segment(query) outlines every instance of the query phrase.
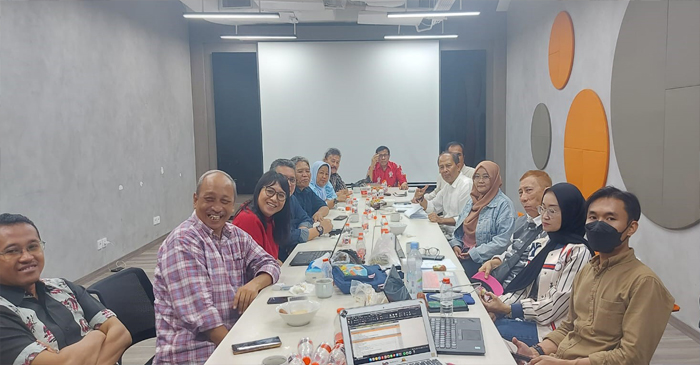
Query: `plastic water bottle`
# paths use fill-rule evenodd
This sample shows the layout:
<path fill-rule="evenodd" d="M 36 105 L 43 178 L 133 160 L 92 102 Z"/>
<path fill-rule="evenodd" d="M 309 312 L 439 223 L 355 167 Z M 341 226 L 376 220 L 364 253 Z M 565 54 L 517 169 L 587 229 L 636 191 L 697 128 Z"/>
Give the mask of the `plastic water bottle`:
<path fill-rule="evenodd" d="M 330 263 L 329 258 L 324 258 L 323 261 L 322 266 L 322 270 L 326 278 L 333 278 L 332 273 L 332 267 Z"/>
<path fill-rule="evenodd" d="M 304 365 L 304 363 L 297 353 L 292 353 L 288 355 L 286 364 L 289 365 Z"/>
<path fill-rule="evenodd" d="M 351 245 L 352 235 L 352 231 L 349 223 L 346 223 L 344 228 L 342 232 L 341 233 L 342 236 L 341 241 L 342 245 L 349 246 Z"/>
<path fill-rule="evenodd" d="M 331 351 L 329 364 L 336 365 L 346 365 L 346 357 L 344 345 L 343 343 L 337 343 L 334 347 L 332 351 Z"/>
<path fill-rule="evenodd" d="M 384 222 L 381 231 L 381 236 L 388 235 L 390 232 L 389 224 L 388 222 Z"/>
<path fill-rule="evenodd" d="M 299 341 L 298 348 L 298 353 L 301 359 L 305 365 L 310 365 L 311 361 L 311 357 L 313 356 L 314 348 L 312 340 L 308 337 L 304 337 Z"/>
<path fill-rule="evenodd" d="M 410 251 L 407 257 L 407 268 L 406 272 L 407 284 L 407 289 L 412 299 L 417 299 L 418 293 L 422 292 L 422 256 L 419 251 L 419 242 L 410 242 Z"/>
<path fill-rule="evenodd" d="M 332 350 L 331 346 L 327 343 L 323 341 L 317 348 L 314 354 L 313 359 L 311 365 L 327 365 L 330 358 L 330 353 Z"/>
<path fill-rule="evenodd" d="M 442 281 L 440 288 L 440 312 L 441 316 L 446 317 L 451 317 L 453 314 L 453 286 L 451 283 L 449 278 L 445 277 Z"/>
<path fill-rule="evenodd" d="M 386 215 L 382 215 L 381 221 L 381 225 L 383 228 L 386 224 L 388 227 L 388 221 L 386 217 Z"/>
<path fill-rule="evenodd" d="M 364 237 L 363 233 L 360 233 L 356 244 L 356 251 L 360 259 L 364 260 L 364 258 L 366 254 L 366 245 L 364 241 Z"/>
<path fill-rule="evenodd" d="M 362 227 L 364 232 L 368 232 L 369 228 L 369 217 L 367 211 L 365 211 L 362 216 Z"/>
<path fill-rule="evenodd" d="M 336 310 L 337 314 L 335 318 L 334 325 L 334 343 L 337 347 L 338 344 L 343 344 L 344 342 L 342 334 L 340 318 L 340 313 L 345 309 L 341 307 Z"/>

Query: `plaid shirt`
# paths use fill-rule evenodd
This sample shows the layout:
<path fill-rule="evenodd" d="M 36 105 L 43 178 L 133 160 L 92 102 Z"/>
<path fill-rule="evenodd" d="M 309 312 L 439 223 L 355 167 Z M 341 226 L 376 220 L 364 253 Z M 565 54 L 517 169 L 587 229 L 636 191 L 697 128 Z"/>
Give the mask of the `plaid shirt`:
<path fill-rule="evenodd" d="M 332 173 L 329 179 L 329 180 L 332 185 L 335 192 L 346 189 L 346 185 L 338 173 Z"/>
<path fill-rule="evenodd" d="M 268 273 L 275 283 L 279 278 L 280 269 L 275 259 L 267 253 L 245 232 L 229 223 L 224 227 L 221 238 L 216 237 L 212 229 L 208 227 L 194 214 L 171 232 L 159 249 L 154 285 L 157 340 L 154 364 L 203 364 L 214 351 L 215 345 L 209 341 L 204 332 L 223 325 L 230 330 L 238 318 L 237 311 L 232 310 L 233 300 L 237 290 L 259 274 Z"/>

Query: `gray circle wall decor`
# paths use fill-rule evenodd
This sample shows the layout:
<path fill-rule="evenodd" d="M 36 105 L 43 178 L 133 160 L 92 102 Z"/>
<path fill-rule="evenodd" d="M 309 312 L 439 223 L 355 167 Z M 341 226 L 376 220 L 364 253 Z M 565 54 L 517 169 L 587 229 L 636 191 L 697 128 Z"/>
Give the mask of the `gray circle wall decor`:
<path fill-rule="evenodd" d="M 613 64 L 611 96 L 611 120 L 613 144 L 620 172 L 627 190 L 636 194 L 640 200 L 643 214 L 658 225 L 670 229 L 684 229 L 700 222 L 700 66 L 700 1 L 658 1 L 653 2 L 630 2 L 626 11 L 617 42 Z"/>
<path fill-rule="evenodd" d="M 531 150 L 533 161 L 538 169 L 543 170 L 547 165 L 550 156 L 552 139 L 551 122 L 549 111 L 546 105 L 541 103 L 536 106 L 532 117 L 531 132 Z"/>

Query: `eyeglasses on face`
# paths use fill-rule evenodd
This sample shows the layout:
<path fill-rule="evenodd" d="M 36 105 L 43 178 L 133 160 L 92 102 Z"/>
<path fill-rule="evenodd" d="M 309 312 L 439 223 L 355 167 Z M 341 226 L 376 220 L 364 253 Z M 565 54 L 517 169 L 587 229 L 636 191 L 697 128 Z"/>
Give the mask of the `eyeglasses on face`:
<path fill-rule="evenodd" d="M 486 181 L 490 180 L 490 176 L 487 174 L 479 175 L 481 174 L 474 174 L 473 176 L 473 180 L 476 181 L 477 181 L 481 180 Z"/>
<path fill-rule="evenodd" d="M 288 183 L 291 185 L 295 185 L 296 183 L 296 178 L 294 177 L 287 177 Z"/>
<path fill-rule="evenodd" d="M 378 158 L 383 159 L 388 159 L 390 155 L 385 153 L 380 153 L 379 155 L 378 153 Z"/>
<path fill-rule="evenodd" d="M 271 198 L 275 196 L 276 196 L 278 201 L 282 202 L 286 200 L 286 193 L 282 192 L 278 192 L 274 189 L 273 188 L 268 186 L 264 190 L 267 197 Z"/>
<path fill-rule="evenodd" d="M 34 256 L 43 253 L 45 245 L 44 240 L 39 242 L 33 242 L 27 245 L 26 248 L 14 247 L 7 249 L 0 253 L 0 255 L 6 260 L 16 260 L 20 258 L 25 250 L 31 255 Z"/>
<path fill-rule="evenodd" d="M 545 213 L 550 217 L 558 216 L 561 212 L 559 210 L 553 207 L 547 208 L 543 205 L 539 205 L 541 206 L 538 206 L 538 213 L 541 215 L 545 215 Z"/>

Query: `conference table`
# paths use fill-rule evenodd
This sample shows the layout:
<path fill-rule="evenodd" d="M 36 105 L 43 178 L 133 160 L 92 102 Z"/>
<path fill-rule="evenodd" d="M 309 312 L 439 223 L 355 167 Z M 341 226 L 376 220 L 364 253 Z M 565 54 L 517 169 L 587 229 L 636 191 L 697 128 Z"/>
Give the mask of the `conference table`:
<path fill-rule="evenodd" d="M 344 294 L 335 286 L 333 296 L 326 299 L 319 299 L 312 293 L 307 297 L 320 303 L 320 309 L 310 323 L 301 327 L 293 327 L 286 324 L 276 311 L 276 305 L 268 305 L 267 301 L 269 297 L 293 295 L 288 291 L 276 290 L 271 286 L 262 290 L 233 327 L 205 364 L 209 365 L 230 364 L 261 364 L 266 357 L 277 355 L 286 356 L 296 351 L 299 340 L 304 337 L 310 337 L 316 346 L 324 341 L 333 344 L 334 328 L 334 321 L 337 317 L 337 308 L 352 308 L 358 305 L 352 296 Z M 453 313 L 455 317 L 466 317 L 479 318 L 481 322 L 486 355 L 438 355 L 443 363 L 495 365 L 514 365 L 515 362 L 484 307 L 476 295 L 472 294 L 476 303 L 469 306 L 469 311 Z M 401 213 L 401 222 L 407 224 L 407 229 L 397 237 L 405 251 L 406 242 L 417 241 L 421 248 L 437 247 L 445 258 L 452 261 L 456 269 L 452 270 L 461 284 L 468 283 L 468 279 L 437 223 L 433 223 L 426 219 L 410 219 Z M 332 250 L 336 243 L 336 236 L 330 237 L 324 235 L 311 241 L 298 245 L 281 268 L 280 282 L 289 285 L 301 283 L 305 278 L 305 266 L 289 267 L 289 263 L 298 251 L 321 250 Z M 282 343 L 281 347 L 249 353 L 233 355 L 231 344 L 253 341 L 278 335 Z M 367 257 L 371 256 L 372 248 L 380 233 L 379 226 L 375 229 L 370 228 L 366 238 Z M 384 199 L 399 202 L 409 202 L 413 194 L 409 193 L 406 197 L 396 197 L 397 188 L 390 188 L 391 196 Z M 346 215 L 343 204 L 338 204 L 342 206 L 331 210 L 327 218 L 333 219 L 339 215 Z M 359 192 L 353 192 L 359 203 L 358 212 L 364 211 L 365 199 Z M 344 221 L 332 221 L 335 228 L 341 228 Z M 362 222 L 350 223 L 351 227 L 360 227 Z M 438 312 L 430 316 L 439 316 Z"/>

